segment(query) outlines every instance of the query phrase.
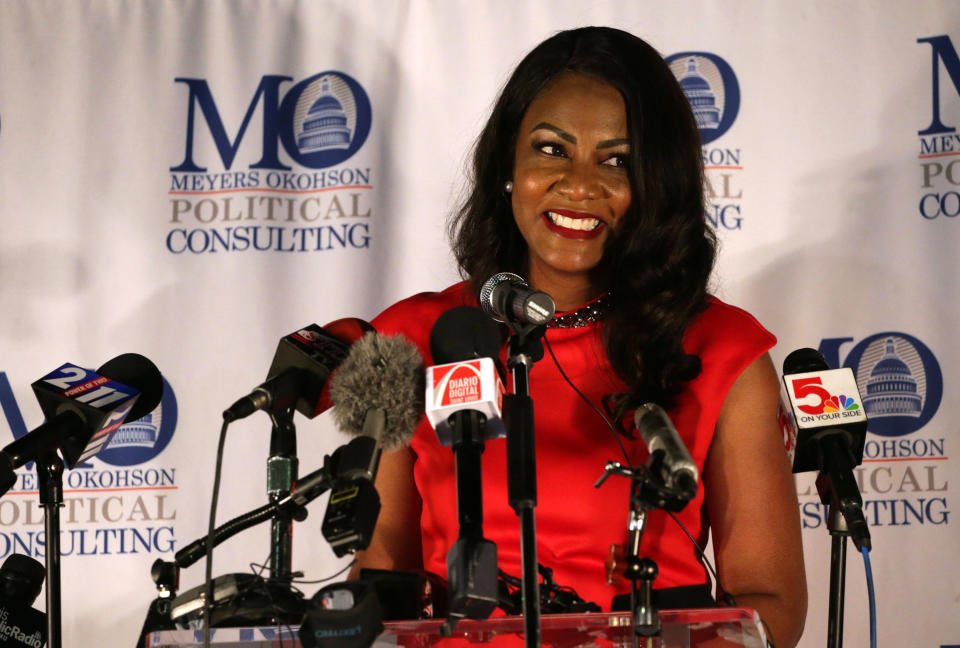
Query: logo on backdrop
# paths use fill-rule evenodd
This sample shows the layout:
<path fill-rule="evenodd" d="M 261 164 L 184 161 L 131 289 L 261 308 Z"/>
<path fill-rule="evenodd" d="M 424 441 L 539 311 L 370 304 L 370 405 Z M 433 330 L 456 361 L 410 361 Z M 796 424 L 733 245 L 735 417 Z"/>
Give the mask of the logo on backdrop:
<path fill-rule="evenodd" d="M 173 551 L 176 540 L 173 525 L 177 513 L 171 496 L 177 490 L 176 467 L 157 465 L 156 460 L 173 438 L 178 416 L 176 396 L 166 379 L 160 405 L 144 418 L 124 424 L 116 431 L 108 446 L 92 459 L 64 473 L 64 509 L 61 515 L 61 554 L 87 556 L 121 554 L 164 553 Z M 43 515 L 38 503 L 37 475 L 32 463 L 17 471 L 17 481 L 14 487 L 0 499 L 0 559 L 12 553 L 21 553 L 43 559 L 46 543 L 43 527 Z M 28 431 L 6 374 L 0 370 L 0 415 L 16 439 L 24 436 Z"/>
<path fill-rule="evenodd" d="M 943 392 L 942 373 L 938 362 L 928 347 L 916 338 L 902 333 L 881 333 L 861 341 L 848 353 L 844 365 L 854 370 L 859 385 L 863 386 L 863 406 L 869 420 L 868 429 L 870 433 L 884 437 L 902 437 L 918 431 L 931 421 L 940 404 Z"/>
<path fill-rule="evenodd" d="M 949 520 L 948 481 L 944 473 L 949 460 L 947 439 L 934 421 L 943 397 L 943 375 L 937 357 L 927 344 L 911 334 L 890 331 L 877 333 L 858 341 L 850 337 L 822 339 L 819 349 L 830 367 L 849 367 L 856 377 L 864 411 L 868 417 L 868 434 L 864 447 L 863 464 L 854 470 L 864 500 L 864 508 L 869 526 L 946 526 Z M 826 507 L 820 503 L 815 489 L 811 485 L 800 494 L 803 528 L 818 528 L 826 524 Z M 840 351 L 854 343 L 843 357 Z"/>
<path fill-rule="evenodd" d="M 715 229 L 738 230 L 742 228 L 741 202 L 743 193 L 737 183 L 742 169 L 740 148 L 713 144 L 731 128 L 739 112 L 740 92 L 738 80 L 732 68 L 723 58 L 709 52 L 680 52 L 665 59 L 679 82 L 691 106 L 701 135 L 708 202 L 706 216 Z"/>
<path fill-rule="evenodd" d="M 960 192 L 957 187 L 960 183 L 960 135 L 956 132 L 960 121 L 960 60 L 952 39 L 947 35 L 917 38 L 921 62 L 924 49 L 930 58 L 929 95 L 928 111 L 918 118 L 918 125 L 927 124 L 918 130 L 921 195 L 918 206 L 921 217 L 928 220 L 953 219 L 960 215 Z"/>
<path fill-rule="evenodd" d="M 186 89 L 183 159 L 170 169 L 169 199 L 170 209 L 165 245 L 170 254 L 207 254 L 253 252 L 315 253 L 338 249 L 367 249 L 370 242 L 372 168 L 353 162 L 368 139 L 372 122 L 372 107 L 364 88 L 345 72 L 328 70 L 289 85 L 291 76 L 263 75 L 238 125 L 223 117 L 241 110 L 245 100 L 232 101 L 221 96 L 216 99 L 208 79 L 174 78 L 175 84 Z"/>

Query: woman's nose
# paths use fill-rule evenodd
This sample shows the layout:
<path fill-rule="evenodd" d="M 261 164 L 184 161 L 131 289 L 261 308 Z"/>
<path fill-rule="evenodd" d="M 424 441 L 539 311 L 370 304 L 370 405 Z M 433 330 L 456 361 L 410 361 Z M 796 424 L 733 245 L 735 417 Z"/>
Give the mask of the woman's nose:
<path fill-rule="evenodd" d="M 588 163 L 572 163 L 564 172 L 562 176 L 556 184 L 556 190 L 569 200 L 578 201 L 595 199 L 603 196 L 603 188 L 596 164 Z"/>

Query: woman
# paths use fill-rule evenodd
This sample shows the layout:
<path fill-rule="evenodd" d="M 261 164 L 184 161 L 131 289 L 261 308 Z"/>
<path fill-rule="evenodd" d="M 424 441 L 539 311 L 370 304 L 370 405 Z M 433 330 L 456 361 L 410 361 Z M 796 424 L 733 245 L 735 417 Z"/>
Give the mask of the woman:
<path fill-rule="evenodd" d="M 707 285 L 714 259 L 715 239 L 704 218 L 700 138 L 686 98 L 661 56 L 641 39 L 611 28 L 584 28 L 561 33 L 540 44 L 518 66 L 503 91 L 475 148 L 473 191 L 451 225 L 455 253 L 466 281 L 442 292 L 417 295 L 388 309 L 373 322 L 381 333 L 403 333 L 417 345 L 429 365 L 429 332 L 438 315 L 459 304 L 475 304 L 478 287 L 493 273 L 511 270 L 554 298 L 560 314 L 544 336 L 558 363 L 547 357 L 531 371 L 531 393 L 535 402 L 538 479 L 537 534 L 539 562 L 553 570 L 554 581 L 609 610 L 613 596 L 629 591 L 629 583 L 615 575 L 608 584 L 606 562 L 625 543 L 629 482 L 615 477 L 594 489 L 607 460 L 622 460 L 619 441 L 635 467 L 647 461 L 645 446 L 630 432 L 633 409 L 652 401 L 665 407 L 702 473 L 701 489 L 677 518 L 702 546 L 712 529 L 717 572 L 721 586 L 741 606 L 758 609 L 779 646 L 795 646 L 804 625 L 806 598 L 796 494 L 776 420 L 779 385 L 767 352 L 776 340 L 748 314 L 708 296 Z M 358 559 L 360 567 L 427 570 L 445 575 L 445 554 L 457 534 L 453 455 L 422 422 L 410 447 L 383 457 L 377 484 L 383 504 L 373 542 Z M 695 548 L 677 522 L 658 510 L 650 514 L 640 553 L 657 561 L 660 571 L 654 587 L 667 593 L 706 587 L 710 580 Z M 497 543 L 501 570 L 519 576 L 519 524 L 507 503 L 504 442 L 489 441 L 484 454 L 484 536 Z M 591 403 L 606 406 L 627 439 L 619 439 L 565 381 L 560 368 Z"/>

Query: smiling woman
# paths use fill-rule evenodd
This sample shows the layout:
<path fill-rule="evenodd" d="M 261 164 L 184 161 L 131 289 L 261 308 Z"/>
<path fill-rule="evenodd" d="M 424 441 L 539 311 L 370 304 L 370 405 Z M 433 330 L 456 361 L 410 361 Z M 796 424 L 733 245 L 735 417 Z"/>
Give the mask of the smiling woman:
<path fill-rule="evenodd" d="M 624 100 L 612 86 L 595 78 L 575 73 L 565 73 L 558 77 L 534 99 L 520 125 L 514 167 L 512 207 L 517 226 L 528 247 L 528 278 L 533 285 L 553 296 L 560 311 L 568 310 L 588 301 L 602 291 L 589 273 L 600 264 L 607 239 L 630 205 L 631 193 L 626 168 L 629 151 Z"/>
<path fill-rule="evenodd" d="M 474 155 L 472 192 L 451 222 L 454 253 L 466 280 L 439 293 L 418 294 L 389 308 L 372 322 L 379 332 L 408 336 L 431 365 L 429 334 L 440 314 L 458 305 L 476 305 L 478 288 L 493 274 L 505 271 L 525 275 L 533 287 L 551 294 L 560 310 L 544 336 L 555 359 L 539 362 L 529 377 L 535 412 L 538 497 L 537 510 L 537 559 L 552 571 L 555 582 L 608 610 L 630 585 L 609 563 L 628 542 L 626 523 L 630 491 L 628 480 L 607 480 L 599 491 L 594 485 L 608 460 L 624 458 L 636 467 L 649 458 L 629 423 L 636 408 L 651 401 L 667 409 L 703 480 L 695 496 L 673 520 L 660 510 L 649 515 L 640 554 L 658 562 L 654 601 L 661 607 L 712 605 L 709 575 L 690 536 L 702 547 L 712 535 L 718 578 L 717 595 L 760 612 L 780 647 L 796 645 L 804 624 L 806 599 L 797 498 L 776 420 L 779 386 L 767 352 L 776 341 L 752 316 L 707 294 L 715 253 L 715 237 L 704 217 L 702 152 L 696 122 L 681 88 L 660 55 L 644 41 L 617 29 L 591 27 L 562 32 L 544 41 L 523 59 L 507 82 L 478 141 Z M 423 569 L 444 575 L 446 554 L 458 536 L 455 459 L 424 421 L 407 448 L 384 455 L 377 483 L 384 505 L 369 549 L 359 556 L 359 567 Z M 483 534 L 497 545 L 500 570 L 515 576 L 520 573 L 519 528 L 507 495 L 505 444 L 490 441 L 483 454 Z"/>

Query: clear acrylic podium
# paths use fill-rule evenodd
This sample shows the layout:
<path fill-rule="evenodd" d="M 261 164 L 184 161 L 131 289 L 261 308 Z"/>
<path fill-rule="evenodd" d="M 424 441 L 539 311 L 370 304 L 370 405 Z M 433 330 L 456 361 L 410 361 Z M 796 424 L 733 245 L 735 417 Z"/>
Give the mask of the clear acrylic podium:
<path fill-rule="evenodd" d="M 661 636 L 650 640 L 641 637 L 639 646 L 653 648 L 733 648 L 741 646 L 749 648 L 766 648 L 766 640 L 756 611 L 744 608 L 706 608 L 708 609 L 660 610 Z M 523 647 L 523 617 L 511 616 L 478 621 L 464 620 L 458 623 L 452 637 L 446 638 L 439 635 L 442 619 L 384 622 L 385 629 L 372 648 L 463 648 L 485 644 L 498 647 Z M 573 648 L 592 646 L 607 648 L 630 648 L 632 644 L 631 616 L 628 612 L 542 615 L 542 645 L 554 648 Z M 296 628 L 260 627 L 213 629 L 210 645 L 219 648 L 301 648 Z M 150 633 L 147 638 L 148 648 L 201 648 L 203 641 L 202 630 L 177 630 Z"/>

